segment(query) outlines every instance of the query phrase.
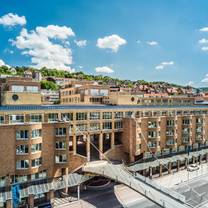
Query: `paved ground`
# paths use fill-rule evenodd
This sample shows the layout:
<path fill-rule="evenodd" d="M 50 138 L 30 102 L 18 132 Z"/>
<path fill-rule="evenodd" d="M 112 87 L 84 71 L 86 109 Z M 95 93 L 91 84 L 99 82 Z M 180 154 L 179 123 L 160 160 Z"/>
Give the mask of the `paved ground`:
<path fill-rule="evenodd" d="M 159 208 L 159 207 L 136 192 L 127 187 L 123 185 L 112 183 L 111 185 L 104 190 L 98 191 L 90 191 L 88 190 L 81 193 L 81 200 L 70 203 L 66 201 L 65 204 L 55 206 L 58 208 L 65 208 L 67 207 L 72 208 L 95 208 L 93 207 L 102 208 L 118 208 L 122 207 L 137 208 Z M 182 194 L 186 196 L 186 200 L 194 207 L 208 208 L 208 164 L 203 164 L 198 171 L 188 173 L 187 170 L 182 170 L 178 172 L 158 178 L 153 179 L 159 184 L 165 187 L 171 188 L 176 190 Z"/>

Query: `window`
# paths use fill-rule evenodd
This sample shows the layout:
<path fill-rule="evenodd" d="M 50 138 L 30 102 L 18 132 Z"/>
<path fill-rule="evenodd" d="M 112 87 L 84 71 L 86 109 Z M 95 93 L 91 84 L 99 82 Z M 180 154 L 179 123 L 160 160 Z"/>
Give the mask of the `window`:
<path fill-rule="evenodd" d="M 116 123 L 115 121 L 115 129 L 121 129 L 122 127 L 122 122 L 121 121 L 117 121 Z"/>
<path fill-rule="evenodd" d="M 16 154 L 19 155 L 24 154 L 28 154 L 28 145 L 20 145 L 16 147 Z"/>
<path fill-rule="evenodd" d="M 90 126 L 90 131 L 96 131 L 100 130 L 100 123 L 91 123 Z"/>
<path fill-rule="evenodd" d="M 115 119 L 119 119 L 123 118 L 123 112 L 115 112 L 114 115 Z"/>
<path fill-rule="evenodd" d="M 40 129 L 33 129 L 32 132 L 32 139 L 41 137 L 42 133 L 42 130 Z"/>
<path fill-rule="evenodd" d="M 104 122 L 103 125 L 103 129 L 112 129 L 112 122 Z"/>
<path fill-rule="evenodd" d="M 16 139 L 19 140 L 27 140 L 29 136 L 28 130 L 17 130 L 16 133 Z"/>
<path fill-rule="evenodd" d="M 156 138 L 157 136 L 157 132 L 155 131 L 149 131 L 148 134 L 148 138 Z"/>
<path fill-rule="evenodd" d="M 65 151 L 66 147 L 66 142 L 64 141 L 56 141 L 56 149 L 64 149 Z"/>
<path fill-rule="evenodd" d="M 65 136 L 66 134 L 66 128 L 56 128 L 55 131 L 56 136 Z"/>
<path fill-rule="evenodd" d="M 29 92 L 37 93 L 39 91 L 38 86 L 26 86 L 26 91 Z"/>
<path fill-rule="evenodd" d="M 0 177 L 0 187 L 4 187 L 6 184 L 6 177 Z"/>
<path fill-rule="evenodd" d="M 112 119 L 112 112 L 103 112 L 103 119 Z"/>
<path fill-rule="evenodd" d="M 14 92 L 24 92 L 24 86 L 12 85 L 11 89 L 13 93 Z"/>
<path fill-rule="evenodd" d="M 43 179 L 47 177 L 47 173 L 46 170 L 43 170 L 43 171 L 33 174 L 31 174 L 31 180 Z"/>
<path fill-rule="evenodd" d="M 87 113 L 76 113 L 76 120 L 87 120 Z"/>
<path fill-rule="evenodd" d="M 42 115 L 40 114 L 31 114 L 30 117 L 30 122 L 42 122 Z"/>
<path fill-rule="evenodd" d="M 166 124 L 169 128 L 169 126 L 174 126 L 174 122 L 175 124 L 174 120 L 168 120 L 167 119 Z"/>
<path fill-rule="evenodd" d="M 42 165 L 42 157 L 34 159 L 32 161 L 32 167 L 38 167 Z"/>
<path fill-rule="evenodd" d="M 40 143 L 36 144 L 32 144 L 31 147 L 31 153 L 38 152 L 36 151 L 41 151 L 42 147 L 42 144 Z"/>
<path fill-rule="evenodd" d="M 67 158 L 66 154 L 62 154 L 64 155 L 56 155 L 55 158 L 55 162 L 58 163 L 63 163 L 67 162 Z"/>
<path fill-rule="evenodd" d="M 90 112 L 90 120 L 99 120 L 100 118 L 100 113 L 98 112 Z"/>
<path fill-rule="evenodd" d="M 76 131 L 87 131 L 87 124 L 77 124 L 76 127 Z"/>
<path fill-rule="evenodd" d="M 190 124 L 190 120 L 188 119 L 183 119 L 182 123 L 184 124 L 182 125 L 189 125 Z"/>
<path fill-rule="evenodd" d="M 155 121 L 149 121 L 148 124 L 148 128 L 157 128 L 157 122 Z"/>
<path fill-rule="evenodd" d="M 16 169 L 25 169 L 29 168 L 29 160 L 20 160 L 16 162 Z"/>
<path fill-rule="evenodd" d="M 0 124 L 3 124 L 4 122 L 4 116 L 2 115 L 0 115 Z"/>
<path fill-rule="evenodd" d="M 126 112 L 125 113 L 125 117 L 130 118 L 128 117 L 132 117 L 132 112 L 130 111 Z M 145 113 L 146 113 L 146 112 L 145 111 Z"/>
<path fill-rule="evenodd" d="M 72 121 L 73 119 L 73 113 L 62 113 L 61 115 L 61 119 L 65 121 Z"/>
<path fill-rule="evenodd" d="M 24 123 L 24 115 L 10 115 L 9 117 L 10 123 Z"/>
<path fill-rule="evenodd" d="M 19 183 L 23 182 L 26 182 L 27 180 L 27 175 L 23 175 L 21 176 L 15 176 L 16 182 L 21 182 Z"/>
<path fill-rule="evenodd" d="M 58 114 L 56 113 L 49 113 L 48 116 L 48 122 L 54 122 L 58 120 Z"/>

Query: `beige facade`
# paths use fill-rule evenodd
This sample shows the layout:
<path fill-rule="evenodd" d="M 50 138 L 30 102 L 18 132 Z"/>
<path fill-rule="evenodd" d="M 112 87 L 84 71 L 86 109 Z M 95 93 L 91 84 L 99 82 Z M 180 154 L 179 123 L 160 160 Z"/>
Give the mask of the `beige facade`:
<path fill-rule="evenodd" d="M 92 85 L 87 84 L 89 85 L 78 86 L 74 86 L 66 87 L 65 88 L 60 90 L 60 98 L 61 104 L 75 104 L 79 103 L 84 104 L 102 104 L 103 102 L 103 97 L 109 95 L 109 88 L 108 86 L 94 85 L 90 84 Z"/>
<path fill-rule="evenodd" d="M 173 105 L 171 106 L 177 105 L 175 106 L 182 105 L 194 105 L 194 103 L 195 99 L 191 97 L 179 96 L 160 96 L 156 97 L 150 96 L 149 97 L 141 95 L 137 95 L 122 93 L 111 93 L 110 95 L 103 98 L 103 102 L 104 104 L 121 105 L 165 105 L 163 106 L 169 105 Z"/>
<path fill-rule="evenodd" d="M 20 182 L 29 181 L 45 178 L 52 179 L 77 169 L 87 161 L 105 159 L 104 155 L 112 159 L 121 160 L 125 160 L 131 162 L 144 158 L 148 158 L 152 153 L 158 156 L 172 152 L 182 152 L 189 147 L 193 149 L 208 146 L 208 106 L 157 106 L 153 107 L 149 106 L 131 106 L 127 107 L 123 106 L 67 106 L 59 105 L 57 106 L 22 106 L 19 108 L 14 106 L 6 107 L 0 107 L 0 152 L 1 156 L 0 165 L 0 185 L 5 186 L 16 181 Z"/>
<path fill-rule="evenodd" d="M 40 105 L 41 103 L 40 84 L 39 82 L 35 81 L 31 78 L 25 77 L 6 77 L 8 78 L 4 78 L 0 79 L 0 105 Z"/>

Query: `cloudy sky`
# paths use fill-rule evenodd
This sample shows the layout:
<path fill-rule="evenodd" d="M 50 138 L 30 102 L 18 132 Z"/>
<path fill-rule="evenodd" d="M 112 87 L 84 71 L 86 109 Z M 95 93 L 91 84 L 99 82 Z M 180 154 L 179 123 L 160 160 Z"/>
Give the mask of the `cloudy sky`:
<path fill-rule="evenodd" d="M 149 81 L 167 81 L 185 85 L 188 84 L 195 86 L 208 86 L 208 0 L 176 0 L 172 1 L 162 0 L 105 0 L 101 1 L 95 0 L 43 0 L 16 0 L 8 1 L 0 0 L 0 65 L 19 66 L 31 66 L 39 68 L 44 66 L 52 68 L 56 68 L 73 71 L 82 71 L 92 74 L 96 74 L 109 75 L 115 77 L 134 80 L 143 79 Z"/>

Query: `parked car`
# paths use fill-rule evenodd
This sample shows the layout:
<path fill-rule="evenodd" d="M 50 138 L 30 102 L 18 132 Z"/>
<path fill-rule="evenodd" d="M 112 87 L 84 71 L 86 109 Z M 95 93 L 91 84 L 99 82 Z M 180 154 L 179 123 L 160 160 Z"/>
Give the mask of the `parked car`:
<path fill-rule="evenodd" d="M 188 166 L 187 170 L 191 172 L 194 171 L 199 170 L 199 166 L 196 164 L 192 164 Z"/>

